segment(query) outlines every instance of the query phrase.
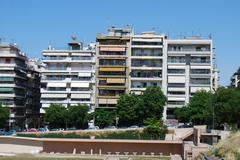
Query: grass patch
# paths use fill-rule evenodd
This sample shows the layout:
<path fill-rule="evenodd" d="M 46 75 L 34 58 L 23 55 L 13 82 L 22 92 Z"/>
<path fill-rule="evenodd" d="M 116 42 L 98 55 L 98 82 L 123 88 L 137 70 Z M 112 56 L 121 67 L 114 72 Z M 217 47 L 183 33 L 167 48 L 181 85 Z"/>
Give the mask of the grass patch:
<path fill-rule="evenodd" d="M 94 132 L 74 132 L 68 133 L 64 132 L 56 133 L 37 133 L 17 134 L 17 136 L 22 137 L 41 138 L 75 138 L 84 139 L 88 139 L 91 137 L 95 137 L 95 139 L 122 139 L 141 140 L 150 140 L 152 139 L 151 135 L 148 134 L 142 131 L 134 130 L 130 130 L 132 131 L 112 131 Z M 163 140 L 165 137 L 165 135 L 161 135 L 160 139 Z"/>

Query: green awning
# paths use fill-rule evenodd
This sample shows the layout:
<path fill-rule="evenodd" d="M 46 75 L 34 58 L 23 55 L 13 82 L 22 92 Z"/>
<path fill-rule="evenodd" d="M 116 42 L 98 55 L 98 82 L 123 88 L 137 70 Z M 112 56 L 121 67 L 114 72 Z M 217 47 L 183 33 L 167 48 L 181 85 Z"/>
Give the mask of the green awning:
<path fill-rule="evenodd" d="M 15 90 L 12 88 L 1 87 L 0 90 L 0 92 L 10 92 Z"/>
<path fill-rule="evenodd" d="M 14 81 L 14 78 L 12 77 L 0 77 L 0 81 Z"/>

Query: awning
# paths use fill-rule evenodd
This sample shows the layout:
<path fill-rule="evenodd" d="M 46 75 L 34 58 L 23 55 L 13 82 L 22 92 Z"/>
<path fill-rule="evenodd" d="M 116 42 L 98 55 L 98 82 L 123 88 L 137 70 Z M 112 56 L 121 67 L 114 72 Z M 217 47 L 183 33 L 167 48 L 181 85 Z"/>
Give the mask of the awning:
<path fill-rule="evenodd" d="M 89 94 L 71 94 L 71 98 L 90 98 L 92 96 Z"/>
<path fill-rule="evenodd" d="M 126 50 L 125 47 L 100 47 L 100 51 L 125 51 Z"/>
<path fill-rule="evenodd" d="M 0 77 L 0 81 L 14 81 L 14 77 Z"/>
<path fill-rule="evenodd" d="M 107 83 L 122 83 L 120 84 L 125 83 L 125 79 L 123 78 L 107 78 Z"/>
<path fill-rule="evenodd" d="M 195 66 L 191 65 L 191 69 L 211 69 L 211 66 L 209 65 L 203 66 L 205 65 Z"/>
<path fill-rule="evenodd" d="M 176 66 L 172 65 L 173 66 L 168 65 L 168 69 L 185 69 L 187 67 L 185 66 L 180 66 L 174 65 Z"/>
<path fill-rule="evenodd" d="M 105 68 L 99 68 L 99 71 L 125 71 L 125 68 L 120 67 L 122 68 L 109 68 L 103 67 Z"/>
<path fill-rule="evenodd" d="M 110 104 L 117 104 L 117 99 L 99 99 L 98 103 L 99 101 L 99 104 L 107 104 L 105 105 Z"/>
<path fill-rule="evenodd" d="M 83 73 L 78 73 L 78 77 L 91 77 L 91 73 L 85 73 L 87 72 Z"/>
<path fill-rule="evenodd" d="M 47 55 L 52 56 L 50 55 L 55 56 L 68 56 L 69 53 L 53 52 L 43 52 L 43 55 Z"/>
<path fill-rule="evenodd" d="M 185 101 L 185 97 L 168 97 L 168 101 Z"/>
<path fill-rule="evenodd" d="M 9 88 L 3 87 L 5 88 L 0 88 L 0 91 L 5 92 L 10 92 L 14 90 L 13 88 Z"/>
<path fill-rule="evenodd" d="M 185 81 L 185 76 L 168 76 L 168 83 L 185 83 L 186 79 Z"/>
<path fill-rule="evenodd" d="M 58 94 L 54 93 L 56 94 L 41 94 L 41 98 L 67 98 L 67 94 Z"/>
<path fill-rule="evenodd" d="M 75 56 L 91 56 L 91 53 L 83 53 L 79 52 L 81 53 L 73 53 L 70 55 Z"/>
<path fill-rule="evenodd" d="M 47 87 L 66 87 L 66 83 L 47 83 Z"/>
<path fill-rule="evenodd" d="M 82 88 L 88 88 L 89 87 L 89 83 L 71 83 L 71 87 Z"/>

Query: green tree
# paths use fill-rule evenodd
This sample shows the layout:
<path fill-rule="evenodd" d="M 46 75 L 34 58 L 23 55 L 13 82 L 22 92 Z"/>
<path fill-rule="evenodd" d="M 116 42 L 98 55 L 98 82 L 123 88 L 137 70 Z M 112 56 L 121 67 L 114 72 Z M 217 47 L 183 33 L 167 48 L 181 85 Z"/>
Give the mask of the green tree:
<path fill-rule="evenodd" d="M 240 124 L 240 90 L 238 89 L 231 88 L 227 88 L 221 87 L 216 92 L 213 98 L 214 109 L 214 113 L 217 125 L 219 127 L 226 123 L 233 126 L 234 125 L 238 125 L 239 128 Z"/>
<path fill-rule="evenodd" d="M 46 109 L 45 117 L 45 121 L 49 123 L 49 127 L 52 128 L 64 128 L 66 127 L 67 117 L 67 112 L 66 108 L 62 105 L 58 104 L 51 104 L 47 110 Z"/>
<path fill-rule="evenodd" d="M 84 129 L 86 129 L 88 126 L 88 113 L 89 107 L 85 105 L 79 105 L 81 104 L 69 107 L 68 108 L 67 112 L 68 126 Z"/>
<path fill-rule="evenodd" d="M 95 125 L 100 127 L 101 128 L 108 127 L 106 126 L 114 125 L 116 115 L 115 111 L 111 110 L 113 109 L 97 108 L 99 109 L 96 109 L 94 113 L 95 120 L 94 124 L 95 122 Z"/>
<path fill-rule="evenodd" d="M 164 106 L 166 102 L 167 98 L 166 97 L 163 93 L 160 87 L 154 86 L 150 87 L 147 87 L 144 93 L 140 98 L 140 99 L 138 103 L 138 112 L 140 116 L 139 118 L 141 122 L 141 123 L 148 118 L 154 118 L 159 120 L 162 119 L 163 109 L 164 111 Z"/>
<path fill-rule="evenodd" d="M 206 124 L 211 125 L 212 123 L 212 110 L 213 112 L 212 99 L 213 95 L 211 92 L 201 91 L 197 91 L 191 99 L 189 104 L 187 106 L 180 108 L 176 109 L 176 110 L 174 113 L 177 119 L 178 119 L 183 122 L 191 122 L 196 125 Z"/>
<path fill-rule="evenodd" d="M 6 127 L 7 120 L 9 119 L 10 113 L 9 108 L 5 107 L 3 107 L 0 103 L 0 128 Z"/>
<path fill-rule="evenodd" d="M 120 125 L 118 126 L 130 126 L 138 123 L 137 104 L 139 100 L 139 97 L 137 95 L 133 94 L 125 94 L 121 96 L 120 97 L 117 104 L 117 114 L 119 118 L 118 124 Z"/>
<path fill-rule="evenodd" d="M 166 128 L 163 124 L 162 120 L 158 120 L 154 118 L 149 118 L 145 120 L 144 123 L 146 126 L 146 128 L 144 128 L 144 132 L 150 135 L 152 139 L 163 139 L 166 133 Z"/>

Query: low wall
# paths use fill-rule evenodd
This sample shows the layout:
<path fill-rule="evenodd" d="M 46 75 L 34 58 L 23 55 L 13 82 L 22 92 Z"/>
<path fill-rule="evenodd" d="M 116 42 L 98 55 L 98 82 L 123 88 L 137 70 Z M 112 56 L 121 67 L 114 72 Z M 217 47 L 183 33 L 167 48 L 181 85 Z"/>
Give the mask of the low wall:
<path fill-rule="evenodd" d="M 84 154 L 82 153 L 89 154 L 115 154 L 124 155 L 128 152 L 128 155 L 150 155 L 154 154 L 155 155 L 160 155 L 160 154 L 169 156 L 171 154 L 178 154 L 183 156 L 183 141 L 179 140 L 174 141 L 154 140 L 127 140 L 105 139 L 77 139 L 43 138 L 33 138 L 11 137 L 0 137 L 0 145 L 3 150 L 1 152 L 18 153 L 31 153 L 36 151 L 40 151 L 48 153 L 54 152 L 55 153 Z"/>
<path fill-rule="evenodd" d="M 82 140 L 76 139 L 43 139 L 43 152 L 47 152 L 48 153 L 52 152 L 59 153 L 74 153 L 79 154 L 83 153 L 88 154 L 123 154 L 121 155 L 127 154 L 124 152 L 128 152 L 129 155 L 137 154 L 138 155 L 143 155 L 141 154 L 149 155 L 153 154 L 157 155 L 161 154 L 165 155 L 176 154 L 182 155 L 183 151 L 183 142 L 181 141 L 163 141 L 155 140 L 157 141 L 139 140 L 107 140 L 93 139 L 89 140 L 81 139 Z"/>

